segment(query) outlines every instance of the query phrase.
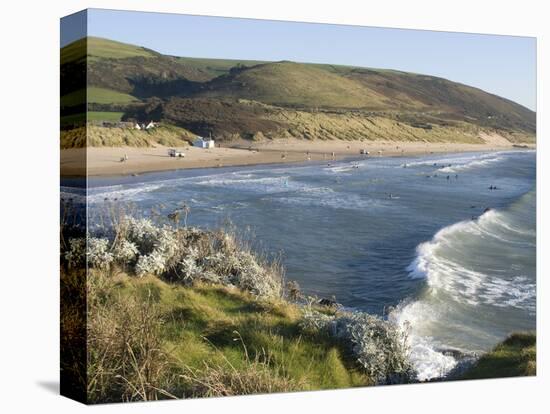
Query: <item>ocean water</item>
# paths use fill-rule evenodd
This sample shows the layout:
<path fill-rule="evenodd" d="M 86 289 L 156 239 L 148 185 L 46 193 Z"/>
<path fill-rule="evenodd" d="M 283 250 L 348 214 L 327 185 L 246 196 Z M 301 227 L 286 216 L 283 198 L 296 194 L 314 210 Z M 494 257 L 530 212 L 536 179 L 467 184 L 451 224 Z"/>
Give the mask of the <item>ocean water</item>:
<path fill-rule="evenodd" d="M 87 198 L 90 218 L 99 217 L 111 203 L 130 203 L 133 209 L 147 216 L 153 207 L 167 214 L 183 202 L 191 207 L 187 225 L 216 228 L 229 221 L 241 230 L 253 233 L 257 249 L 281 255 L 288 279 L 297 280 L 305 293 L 334 298 L 344 306 L 386 316 L 408 331 L 412 359 L 421 381 L 444 375 L 457 365 L 457 359 L 444 351 L 482 352 L 488 350 L 512 331 L 534 329 L 536 325 L 536 213 L 535 172 L 536 156 L 534 151 L 452 154 L 405 158 L 371 158 L 325 163 L 189 170 L 147 174 L 136 177 L 90 178 Z M 68 186 L 61 190 L 72 197 L 86 197 Z"/>

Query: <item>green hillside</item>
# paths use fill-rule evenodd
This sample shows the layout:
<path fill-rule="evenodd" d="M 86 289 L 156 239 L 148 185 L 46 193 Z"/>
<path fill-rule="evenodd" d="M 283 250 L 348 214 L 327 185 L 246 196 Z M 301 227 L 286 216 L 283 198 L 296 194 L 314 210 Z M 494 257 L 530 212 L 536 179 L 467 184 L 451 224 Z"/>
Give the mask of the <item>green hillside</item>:
<path fill-rule="evenodd" d="M 117 59 L 122 59 L 134 57 L 140 57 L 153 58 L 159 56 L 159 54 L 151 50 L 145 48 L 105 39 L 94 37 L 88 37 L 88 56 L 98 59 L 104 58 Z"/>
<path fill-rule="evenodd" d="M 71 63 L 73 63 L 84 60 L 87 54 L 87 48 L 88 38 L 83 38 L 67 45 L 60 49 L 60 61 L 62 66 Z"/>
<path fill-rule="evenodd" d="M 64 47 L 61 52 L 62 77 L 72 69 L 82 67 L 84 56 L 88 56 L 85 72 L 89 90 L 89 110 L 100 112 L 124 112 L 123 119 L 144 121 L 148 119 L 165 120 L 199 134 L 217 133 L 224 137 L 252 138 L 260 133 L 272 136 L 290 136 L 312 139 L 322 136 L 328 139 L 357 136 L 384 140 L 384 133 L 366 133 L 373 117 L 384 118 L 387 125 L 412 127 L 411 136 L 415 139 L 429 141 L 441 139 L 471 141 L 467 134 L 477 134 L 476 129 L 495 130 L 504 135 L 513 136 L 514 142 L 526 140 L 533 143 L 536 129 L 536 114 L 519 104 L 472 87 L 437 77 L 391 70 L 290 62 L 264 62 L 245 60 L 207 59 L 167 56 L 142 47 L 91 37 Z M 81 92 L 71 88 L 72 83 L 68 80 L 62 83 L 63 101 L 68 116 L 78 111 L 68 108 L 71 102 L 78 103 Z M 355 130 L 346 132 L 346 119 L 361 119 Z M 436 134 L 441 128 L 460 129 L 459 133 Z M 307 119 L 306 124 L 294 121 Z"/>
<path fill-rule="evenodd" d="M 61 97 L 61 106 L 75 106 L 87 100 L 88 103 L 111 104 L 125 104 L 137 101 L 138 99 L 130 95 L 107 89 L 94 87 L 90 87 L 86 89 L 81 89 L 70 93 Z"/>
<path fill-rule="evenodd" d="M 200 58 L 181 57 L 177 59 L 184 64 L 202 71 L 208 74 L 212 79 L 219 76 L 229 73 L 232 68 L 242 66 L 254 66 L 268 62 L 263 61 L 245 60 L 214 59 Z"/>
<path fill-rule="evenodd" d="M 279 62 L 258 65 L 250 68 L 244 68 L 228 75 L 218 77 L 207 84 L 205 89 L 196 95 L 204 97 L 229 98 L 237 99 L 242 98 L 256 100 L 265 103 L 285 106 L 347 108 L 384 108 L 388 106 L 383 95 L 371 89 L 363 87 L 360 83 L 311 65 L 289 62 Z"/>

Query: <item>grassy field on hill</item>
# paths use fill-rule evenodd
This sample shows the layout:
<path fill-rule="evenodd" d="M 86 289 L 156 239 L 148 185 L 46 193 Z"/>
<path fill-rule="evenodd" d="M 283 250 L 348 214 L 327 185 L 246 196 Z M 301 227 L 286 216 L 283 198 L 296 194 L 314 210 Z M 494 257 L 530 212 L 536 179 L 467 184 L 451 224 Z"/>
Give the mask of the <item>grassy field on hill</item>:
<path fill-rule="evenodd" d="M 102 88 L 90 87 L 87 91 L 87 95 L 88 103 L 113 104 L 121 104 L 129 103 L 137 101 L 137 98 L 130 95 Z"/>
<path fill-rule="evenodd" d="M 61 97 L 61 106 L 75 106 L 87 101 L 88 103 L 111 104 L 125 104 L 137 101 L 138 99 L 130 95 L 103 88 L 91 87 L 90 88 L 78 90 Z"/>
<path fill-rule="evenodd" d="M 90 121 L 108 121 L 115 122 L 120 121 L 122 117 L 124 114 L 123 112 L 119 112 L 93 111 L 88 111 L 87 114 L 87 119 Z"/>
<path fill-rule="evenodd" d="M 87 48 L 88 38 L 82 38 L 63 47 L 60 51 L 60 62 L 62 66 L 68 64 L 73 64 L 82 60 L 86 57 L 87 53 Z"/>
<path fill-rule="evenodd" d="M 247 66 L 249 67 L 267 63 L 263 61 L 245 60 L 217 59 L 200 58 L 180 57 L 179 56 L 178 61 L 186 65 L 205 72 L 210 75 L 210 80 L 222 75 L 228 74 L 233 67 Z"/>
<path fill-rule="evenodd" d="M 532 376 L 536 375 L 536 334 L 532 333 L 515 333 L 510 336 L 491 351 L 481 357 L 472 368 L 467 371 L 460 379 L 472 379 L 495 378 L 525 376 Z"/>
<path fill-rule="evenodd" d="M 145 48 L 124 43 L 96 37 L 88 37 L 87 48 L 87 53 L 92 59 L 96 58 L 124 59 L 132 57 L 144 57 L 148 58 L 157 56 L 158 54 L 150 50 Z"/>
<path fill-rule="evenodd" d="M 333 108 L 362 108 L 366 109 L 383 108 L 387 106 L 384 102 L 385 97 L 370 89 L 362 88 L 357 82 L 340 76 L 314 66 L 289 62 L 280 62 L 259 65 L 218 78 L 210 82 L 205 89 L 196 94 L 201 97 L 209 97 L 256 100 L 265 103 L 283 106 L 294 106 L 314 108 L 318 107 Z"/>

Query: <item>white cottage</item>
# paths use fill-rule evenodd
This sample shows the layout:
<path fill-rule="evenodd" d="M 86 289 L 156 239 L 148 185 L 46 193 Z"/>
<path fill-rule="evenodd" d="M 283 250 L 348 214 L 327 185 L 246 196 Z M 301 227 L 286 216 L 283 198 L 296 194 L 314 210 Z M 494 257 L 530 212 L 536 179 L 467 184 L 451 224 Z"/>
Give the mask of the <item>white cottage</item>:
<path fill-rule="evenodd" d="M 212 138 L 207 139 L 199 136 L 198 135 L 196 139 L 193 143 L 193 146 L 197 147 L 202 148 L 210 149 L 215 147 L 215 142 Z"/>
<path fill-rule="evenodd" d="M 150 123 L 146 125 L 145 129 L 150 129 L 156 127 L 156 124 L 152 121 L 150 121 Z"/>

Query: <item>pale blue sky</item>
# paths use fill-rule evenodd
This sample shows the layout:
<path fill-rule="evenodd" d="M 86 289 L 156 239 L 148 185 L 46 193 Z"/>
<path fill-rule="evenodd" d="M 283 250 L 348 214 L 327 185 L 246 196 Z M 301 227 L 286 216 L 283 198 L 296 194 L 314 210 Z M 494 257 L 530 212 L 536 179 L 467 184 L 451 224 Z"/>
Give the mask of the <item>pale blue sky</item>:
<path fill-rule="evenodd" d="M 395 29 L 244 19 L 88 9 L 88 35 L 102 37 L 147 47 L 162 53 L 179 56 L 277 61 L 282 60 L 337 64 L 394 69 L 438 76 L 473 86 L 512 100 L 534 110 L 536 106 L 536 38 Z M 62 35 L 62 46 L 77 39 Z"/>

